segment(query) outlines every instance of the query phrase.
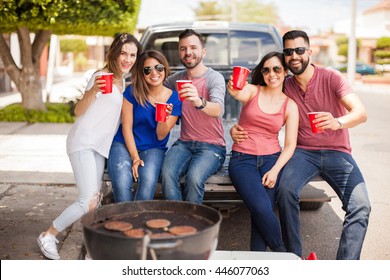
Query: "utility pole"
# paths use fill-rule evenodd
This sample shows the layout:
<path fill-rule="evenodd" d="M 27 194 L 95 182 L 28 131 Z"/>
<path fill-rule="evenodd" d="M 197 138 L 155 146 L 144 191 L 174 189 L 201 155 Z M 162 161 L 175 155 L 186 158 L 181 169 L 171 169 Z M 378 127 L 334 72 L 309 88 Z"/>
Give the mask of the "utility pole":
<path fill-rule="evenodd" d="M 357 0 L 351 0 L 351 25 L 350 34 L 348 42 L 348 56 L 347 73 L 347 77 L 351 84 L 353 85 L 355 81 L 356 65 L 356 12 Z"/>
<path fill-rule="evenodd" d="M 236 4 L 236 0 L 231 0 L 230 2 L 231 6 L 230 4 L 231 8 L 231 17 L 230 21 L 232 22 L 236 22 L 237 20 L 237 15 Z"/>
<path fill-rule="evenodd" d="M 50 43 L 49 54 L 48 63 L 46 83 L 45 88 L 43 91 L 43 102 L 49 102 L 50 100 L 50 96 L 52 92 L 54 73 L 55 64 L 57 49 L 59 40 L 57 35 L 52 34 L 51 36 Z"/>

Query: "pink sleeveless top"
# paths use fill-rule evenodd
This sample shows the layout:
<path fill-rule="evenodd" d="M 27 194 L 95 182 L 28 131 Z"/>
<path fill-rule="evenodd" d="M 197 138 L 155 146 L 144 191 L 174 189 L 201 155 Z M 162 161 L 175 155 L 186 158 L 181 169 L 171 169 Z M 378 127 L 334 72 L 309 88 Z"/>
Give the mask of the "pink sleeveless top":
<path fill-rule="evenodd" d="M 234 151 L 254 155 L 269 155 L 281 151 L 278 135 L 280 130 L 285 123 L 285 112 L 289 97 L 286 99 L 277 113 L 273 114 L 268 114 L 262 111 L 258 105 L 258 99 L 260 91 L 260 86 L 257 93 L 247 104 L 243 106 L 238 124 L 248 132 L 248 139 L 239 144 L 233 144 L 232 149 Z"/>

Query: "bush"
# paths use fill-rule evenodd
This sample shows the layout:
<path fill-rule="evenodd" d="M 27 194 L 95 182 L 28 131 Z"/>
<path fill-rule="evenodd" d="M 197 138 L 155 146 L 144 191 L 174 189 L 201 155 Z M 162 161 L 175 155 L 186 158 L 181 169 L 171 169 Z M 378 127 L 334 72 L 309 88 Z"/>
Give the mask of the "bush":
<path fill-rule="evenodd" d="M 379 49 L 383 49 L 390 48 L 390 37 L 382 37 L 377 40 L 377 48 Z"/>
<path fill-rule="evenodd" d="M 85 40 L 83 39 L 61 39 L 60 42 L 60 50 L 65 53 L 70 52 L 79 53 L 88 51 L 87 50 L 87 45 Z"/>
<path fill-rule="evenodd" d="M 7 106 L 0 110 L 0 121 L 11 122 L 26 122 L 33 123 L 40 122 L 63 123 L 72 123 L 75 121 L 75 117 L 73 114 L 73 106 L 71 102 L 69 103 L 47 103 L 46 105 L 47 111 L 26 110 L 22 107 L 20 103 L 14 104 Z"/>
<path fill-rule="evenodd" d="M 390 58 L 390 50 L 377 50 L 374 52 L 374 56 L 378 59 L 383 59 Z"/>

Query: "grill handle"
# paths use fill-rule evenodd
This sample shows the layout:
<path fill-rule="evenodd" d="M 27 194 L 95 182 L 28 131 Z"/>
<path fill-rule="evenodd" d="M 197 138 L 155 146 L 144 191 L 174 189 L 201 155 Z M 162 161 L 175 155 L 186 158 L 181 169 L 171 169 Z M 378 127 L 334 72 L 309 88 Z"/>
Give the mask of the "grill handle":
<path fill-rule="evenodd" d="M 183 241 L 181 240 L 176 240 L 175 242 L 171 242 L 157 243 L 154 244 L 150 243 L 146 246 L 149 247 L 151 249 L 157 250 L 166 249 L 172 249 L 177 247 L 181 245 Z"/>
<path fill-rule="evenodd" d="M 150 234 L 146 234 L 143 238 L 142 246 L 141 259 L 142 260 L 146 260 L 147 256 L 147 248 L 149 248 L 151 254 L 153 259 L 156 260 L 157 258 L 155 253 L 154 250 L 168 249 L 172 249 L 177 247 L 179 246 L 184 242 L 181 240 L 177 240 L 174 242 L 169 242 L 157 243 L 153 244 L 149 242 L 151 242 Z"/>
<path fill-rule="evenodd" d="M 177 240 L 174 242 L 168 242 L 153 244 L 149 243 L 147 246 L 149 249 L 151 256 L 153 260 L 157 260 L 157 256 L 154 250 L 173 249 L 181 245 L 182 244 L 182 240 Z"/>
<path fill-rule="evenodd" d="M 143 238 L 142 246 L 141 257 L 140 259 L 142 260 L 146 260 L 147 256 L 147 248 L 149 244 L 151 239 L 150 238 L 149 234 L 146 234 Z"/>

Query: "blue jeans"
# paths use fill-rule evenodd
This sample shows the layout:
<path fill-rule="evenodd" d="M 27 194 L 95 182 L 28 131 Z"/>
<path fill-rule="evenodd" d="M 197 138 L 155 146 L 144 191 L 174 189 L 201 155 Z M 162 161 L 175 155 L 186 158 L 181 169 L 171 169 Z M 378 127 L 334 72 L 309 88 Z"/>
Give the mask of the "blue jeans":
<path fill-rule="evenodd" d="M 199 204 L 202 203 L 206 180 L 220 169 L 225 161 L 226 151 L 225 147 L 215 145 L 202 142 L 192 141 L 183 141 L 179 139 L 175 142 L 167 153 L 163 164 L 161 173 L 162 183 L 162 187 L 165 199 L 170 200 L 184 200 Z M 181 189 L 180 178 L 185 175 L 186 176 L 183 193 Z"/>
<path fill-rule="evenodd" d="M 282 233 L 287 250 L 296 254 L 302 257 L 302 244 L 300 236 L 299 205 L 300 193 L 303 187 L 315 176 L 319 175 L 334 189 L 343 204 L 343 209 L 346 213 L 336 259 L 359 259 L 368 224 L 369 216 L 371 209 L 365 182 L 361 173 L 356 163 L 350 154 L 337 151 L 329 150 L 310 151 L 302 149 L 296 149 L 294 155 L 286 165 L 280 179 L 279 186 L 277 193 L 277 200 L 282 229 Z"/>
<path fill-rule="evenodd" d="M 114 141 L 111 146 L 108 161 L 108 172 L 111 179 L 114 197 L 115 202 L 132 201 L 133 199 L 133 187 L 132 164 L 132 160 L 125 144 Z M 153 200 L 156 186 L 157 184 L 165 154 L 165 150 L 157 148 L 155 149 L 150 149 L 142 151 L 138 151 L 140 157 L 144 162 L 144 166 L 139 166 L 139 176 L 137 184 L 137 188 L 135 193 L 134 200 Z"/>
<path fill-rule="evenodd" d="M 274 188 L 268 188 L 263 186 L 261 181 L 264 174 L 272 168 L 278 159 L 280 152 L 271 155 L 259 156 L 251 155 L 238 152 L 232 151 L 232 156 L 229 165 L 229 176 L 235 188 L 240 195 L 251 214 L 251 232 L 250 247 L 251 251 L 266 251 L 267 245 L 272 251 L 285 252 L 286 250 L 282 240 L 281 230 L 278 219 L 274 212 L 277 183 Z"/>

